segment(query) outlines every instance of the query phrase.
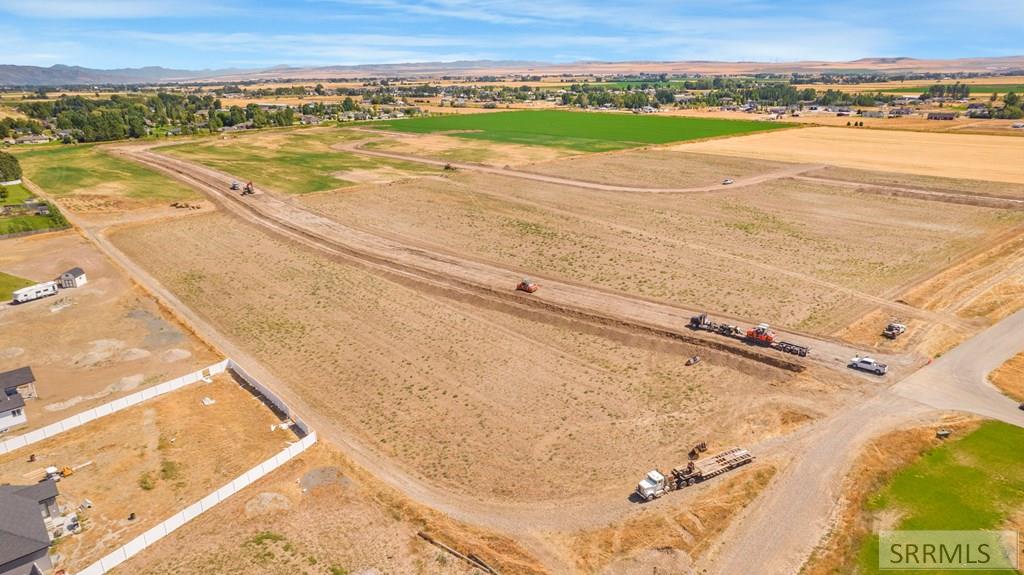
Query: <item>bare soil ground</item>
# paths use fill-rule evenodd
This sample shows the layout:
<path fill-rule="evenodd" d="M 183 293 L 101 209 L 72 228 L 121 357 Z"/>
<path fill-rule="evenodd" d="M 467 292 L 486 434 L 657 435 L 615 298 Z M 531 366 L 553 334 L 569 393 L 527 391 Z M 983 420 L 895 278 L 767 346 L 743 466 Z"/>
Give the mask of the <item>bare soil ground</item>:
<path fill-rule="evenodd" d="M 1007 395 L 1015 400 L 1024 402 L 1024 353 L 1016 356 L 990 375 L 990 381 L 997 387 Z"/>
<path fill-rule="evenodd" d="M 56 567 L 78 571 L 221 486 L 296 440 L 291 430 L 270 430 L 279 418 L 225 374 L 209 384 L 199 383 L 104 418 L 0 458 L 0 482 L 25 484 L 40 480 L 46 466 L 76 466 L 92 462 L 59 482 L 60 504 L 73 511 L 87 498 L 93 505 L 79 514 L 85 531 L 62 540 L 55 549 L 61 558 Z M 207 406 L 200 401 L 208 396 L 217 403 Z M 28 460 L 29 452 L 36 455 L 35 463 Z"/>
<path fill-rule="evenodd" d="M 403 241 L 506 265 L 530 273 L 567 278 L 636 294 L 828 334 L 871 309 L 859 307 L 853 291 L 879 297 L 922 274 L 943 268 L 952 258 L 1014 223 L 1004 210 L 952 205 L 936 212 L 934 203 L 906 198 L 888 198 L 815 182 L 779 180 L 730 191 L 659 196 L 600 192 L 479 174 L 462 173 L 446 178 L 424 178 L 383 186 L 366 186 L 340 194 L 322 194 L 303 199 L 309 206 L 345 223 L 399 236 Z"/>
<path fill-rule="evenodd" d="M 407 136 L 370 143 L 368 148 L 441 160 L 489 164 L 501 166 L 515 166 L 537 162 L 542 162 L 571 156 L 578 153 L 572 150 L 548 146 L 531 146 L 475 140 L 442 135 L 428 134 L 411 137 Z"/>
<path fill-rule="evenodd" d="M 876 170 L 960 179 L 986 180 L 1024 184 L 1024 168 L 1019 160 L 1024 154 L 1024 139 L 977 135 L 816 127 L 796 130 L 783 130 L 751 135 L 741 138 L 730 138 L 680 145 L 672 148 L 682 151 L 719 154 L 760 159 L 806 163 L 822 163 L 857 169 Z"/>
<path fill-rule="evenodd" d="M 4 301 L 0 306 L 0 330 L 4 335 L 0 344 L 0 371 L 30 366 L 36 374 L 38 399 L 26 401 L 27 425 L 13 432 L 40 427 L 146 387 L 189 373 L 216 361 L 217 355 L 184 329 L 88 242 L 75 232 L 69 231 L 5 240 L 0 257 L 0 270 L 36 281 L 48 281 L 74 266 L 84 268 L 89 282 L 81 288 L 60 290 L 58 295 L 15 306 Z"/>
<path fill-rule="evenodd" d="M 426 575 L 448 575 L 477 573 L 466 563 L 416 536 L 420 530 L 463 553 L 473 553 L 503 573 L 529 575 L 547 572 L 514 541 L 460 524 L 432 511 L 412 504 L 380 483 L 326 445 L 320 444 L 124 564 L 128 572 L 164 575 L 195 572 L 323 575 L 396 573 Z"/>
<path fill-rule="evenodd" d="M 728 177 L 734 179 L 767 173 L 790 166 L 782 163 L 700 154 L 691 154 L 658 149 L 648 149 L 600 154 L 591 154 L 550 162 L 534 164 L 523 167 L 527 171 L 606 184 L 646 187 L 684 188 L 718 184 Z"/>
<path fill-rule="evenodd" d="M 1013 198 L 1024 198 L 1024 184 L 1017 184 L 1001 182 L 898 173 L 854 169 L 834 166 L 829 166 L 820 170 L 807 173 L 808 177 L 818 177 L 859 183 L 920 189 L 960 194 L 994 196 Z"/>
<path fill-rule="evenodd" d="M 859 385 L 845 380 L 822 385 L 808 375 L 793 376 L 732 356 L 709 355 L 682 344 L 583 332 L 564 325 L 541 323 L 405 288 L 282 242 L 225 216 L 199 216 L 160 226 L 126 229 L 112 236 L 115 243 L 196 311 L 246 347 L 310 403 L 377 450 L 396 459 L 412 473 L 454 490 L 509 500 L 536 500 L 557 497 L 621 497 L 630 490 L 638 471 L 681 458 L 687 450 L 680 438 L 701 436 L 716 445 L 751 444 L 779 434 L 832 408 Z M 699 351 L 706 360 L 691 368 L 684 365 L 686 358 Z M 727 428 L 712 424 L 724 417 L 735 423 Z"/>

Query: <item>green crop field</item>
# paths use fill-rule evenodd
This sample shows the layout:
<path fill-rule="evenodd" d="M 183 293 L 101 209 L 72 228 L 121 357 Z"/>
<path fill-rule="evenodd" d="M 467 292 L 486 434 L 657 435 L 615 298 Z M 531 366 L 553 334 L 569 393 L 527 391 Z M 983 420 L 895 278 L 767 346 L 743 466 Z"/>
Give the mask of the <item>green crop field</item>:
<path fill-rule="evenodd" d="M 659 144 L 778 129 L 792 124 L 734 120 L 609 113 L 594 113 L 559 111 L 519 111 L 494 113 L 439 116 L 384 122 L 377 125 L 391 130 L 416 133 L 431 133 L 453 131 L 464 131 L 453 135 L 460 137 L 512 143 L 563 147 L 583 151 L 601 151 L 621 149 L 651 144 Z"/>
<path fill-rule="evenodd" d="M 1009 92 L 1024 93 L 1024 84 L 968 84 L 971 94 L 985 94 L 994 93 L 1004 94 Z M 919 86 L 915 87 L 900 87 L 889 89 L 884 89 L 878 90 L 884 93 L 912 93 L 919 94 L 928 92 L 929 86 Z M 948 86 L 953 84 L 944 84 Z"/>
<path fill-rule="evenodd" d="M 1009 516 L 1024 505 L 1024 449 L 1024 429 L 999 422 L 986 422 L 980 428 L 961 439 L 931 450 L 915 463 L 897 473 L 893 479 L 869 500 L 868 509 L 877 513 L 897 511 L 902 519 L 890 529 L 905 530 L 977 530 L 1010 529 L 1003 525 Z M 876 533 L 862 544 L 858 557 L 859 574 L 879 573 L 878 564 L 879 539 Z M 976 573 L 996 573 L 991 571 L 972 571 Z M 916 571 L 900 571 L 904 573 L 920 573 Z"/>
<path fill-rule="evenodd" d="M 80 191 L 103 192 L 132 198 L 167 201 L 197 198 L 199 193 L 186 186 L 138 164 L 112 156 L 95 145 L 48 145 L 16 152 L 25 176 L 48 193 L 57 197 L 71 196 Z"/>
<path fill-rule="evenodd" d="M 349 153 L 332 150 L 331 145 L 350 139 L 363 138 L 366 134 L 336 129 L 299 129 L 299 130 L 249 135 L 236 138 L 227 143 L 216 141 L 208 141 L 178 145 L 162 148 L 161 152 L 192 161 L 235 175 L 241 180 L 252 180 L 258 187 L 262 185 L 285 192 L 299 194 L 323 191 L 354 185 L 354 183 L 344 179 L 344 172 L 352 170 L 370 170 L 386 167 L 412 172 L 428 172 L 436 169 L 412 163 L 367 158 Z"/>
<path fill-rule="evenodd" d="M 14 291 L 33 284 L 36 282 L 2 272 L 0 272 L 0 301 L 5 301 L 10 300 Z"/>

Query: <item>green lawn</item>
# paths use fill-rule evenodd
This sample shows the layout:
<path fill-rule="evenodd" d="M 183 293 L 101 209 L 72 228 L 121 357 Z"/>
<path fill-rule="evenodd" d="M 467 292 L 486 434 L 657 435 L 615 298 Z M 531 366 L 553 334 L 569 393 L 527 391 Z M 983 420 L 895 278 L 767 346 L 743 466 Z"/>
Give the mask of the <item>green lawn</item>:
<path fill-rule="evenodd" d="M 562 147 L 583 151 L 601 151 L 621 149 L 651 144 L 658 144 L 777 129 L 793 124 L 704 118 L 675 117 L 613 113 L 593 113 L 545 110 L 490 113 L 427 117 L 383 122 L 377 125 L 391 130 L 418 133 L 427 133 L 466 130 L 455 136 L 502 142 Z"/>
<path fill-rule="evenodd" d="M 17 204 L 22 204 L 27 199 L 34 197 L 23 185 L 19 184 L 17 185 L 12 185 L 4 186 L 7 193 L 6 197 L 0 202 L 0 204 L 6 204 L 10 205 Z"/>
<path fill-rule="evenodd" d="M 36 282 L 22 278 L 2 272 L 0 272 L 0 301 L 7 301 L 11 299 L 13 292 L 19 289 L 35 284 Z"/>
<path fill-rule="evenodd" d="M 234 175 L 241 180 L 252 180 L 257 186 L 264 185 L 277 190 L 298 194 L 330 190 L 353 185 L 355 183 L 344 179 L 344 172 L 351 170 L 371 170 L 375 168 L 388 167 L 413 172 L 437 171 L 418 164 L 370 158 L 333 150 L 329 146 L 346 140 L 364 138 L 365 134 L 343 130 L 325 129 L 299 129 L 293 131 L 272 133 L 265 136 L 257 134 L 238 137 L 227 143 L 220 141 L 210 141 L 178 145 L 162 148 L 160 152 L 200 163 Z"/>
<path fill-rule="evenodd" d="M 55 197 L 71 196 L 80 191 L 90 191 L 136 199 L 170 201 L 196 198 L 200 194 L 190 188 L 158 173 L 135 163 L 112 156 L 95 145 L 49 145 L 16 152 L 26 177 Z"/>
<path fill-rule="evenodd" d="M 892 480 L 869 500 L 868 509 L 875 512 L 899 510 L 902 518 L 893 530 L 978 530 L 1001 529 L 1010 514 L 1024 505 L 1024 435 L 1024 429 L 999 422 L 986 422 L 979 429 L 960 439 L 931 450 L 915 463 L 899 472 Z M 876 533 L 861 545 L 857 563 L 862 574 L 879 573 L 878 564 L 879 539 Z M 994 571 L 972 571 L 972 573 L 998 573 Z M 920 573 L 916 571 L 900 571 L 904 573 Z M 933 575 L 940 571 L 927 571 Z"/>
<path fill-rule="evenodd" d="M 1024 84 L 968 84 L 971 94 L 991 93 L 995 92 L 1000 94 L 1004 94 L 1008 92 L 1024 93 Z M 913 93 L 920 94 L 928 91 L 929 86 L 919 87 L 902 87 L 879 90 L 885 94 L 889 92 L 896 93 Z M 943 84 L 946 85 L 954 85 L 952 84 Z"/>

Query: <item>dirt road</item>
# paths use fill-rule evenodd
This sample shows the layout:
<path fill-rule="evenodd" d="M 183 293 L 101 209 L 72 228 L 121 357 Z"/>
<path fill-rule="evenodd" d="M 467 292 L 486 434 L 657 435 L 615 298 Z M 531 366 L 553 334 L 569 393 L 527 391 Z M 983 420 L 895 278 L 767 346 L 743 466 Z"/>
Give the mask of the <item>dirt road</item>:
<path fill-rule="evenodd" d="M 802 358 L 748 345 L 738 341 L 702 332 L 693 332 L 684 327 L 699 310 L 688 309 L 560 279 L 538 277 L 544 288 L 535 294 L 527 295 L 512 290 L 522 273 L 490 264 L 438 253 L 345 225 L 318 214 L 292 200 L 262 191 L 243 198 L 229 189 L 233 176 L 186 161 L 165 156 L 143 148 L 126 147 L 118 149 L 119 154 L 164 172 L 199 189 L 227 210 L 243 219 L 336 257 L 342 257 L 386 274 L 397 281 L 425 286 L 439 293 L 484 300 L 490 305 L 511 307 L 536 314 L 553 314 L 576 321 L 675 339 L 742 356 L 785 369 L 798 370 L 809 362 L 845 372 L 848 359 L 860 351 L 842 342 L 787 329 L 778 330 L 782 339 L 812 345 L 811 357 Z M 898 371 L 919 365 L 920 358 L 886 355 L 885 359 Z M 718 318 L 745 324 L 747 320 L 716 314 Z"/>
<path fill-rule="evenodd" d="M 798 572 L 816 545 L 827 533 L 841 497 L 840 485 L 855 456 L 868 440 L 889 430 L 921 419 L 938 410 L 962 411 L 1024 427 L 1024 412 L 988 382 L 987 375 L 1023 349 L 1024 311 L 1020 311 L 980 334 L 863 404 L 832 417 L 813 434 L 803 439 L 804 448 L 795 461 L 752 506 L 748 516 L 735 521 L 723 540 L 729 542 L 703 561 L 709 572 L 726 574 L 739 573 L 790 574 Z"/>
<path fill-rule="evenodd" d="M 365 145 L 374 140 L 335 144 L 331 149 L 374 157 L 418 163 L 440 167 L 449 167 L 554 184 L 603 191 L 638 193 L 670 193 L 675 194 L 705 192 L 757 185 L 765 182 L 794 176 L 822 169 L 825 165 L 796 165 L 768 173 L 737 179 L 730 185 L 717 184 L 684 188 L 660 188 L 621 186 L 541 174 L 508 168 L 501 168 L 482 164 L 436 160 L 412 155 L 365 149 Z"/>

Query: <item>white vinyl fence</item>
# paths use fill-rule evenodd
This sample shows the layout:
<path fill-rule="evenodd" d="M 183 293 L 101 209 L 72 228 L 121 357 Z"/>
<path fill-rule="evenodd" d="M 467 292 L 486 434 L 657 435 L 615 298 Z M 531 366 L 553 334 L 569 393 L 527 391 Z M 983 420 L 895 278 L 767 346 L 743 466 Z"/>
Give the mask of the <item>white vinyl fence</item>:
<path fill-rule="evenodd" d="M 277 454 L 249 470 L 197 502 L 189 506 L 78 573 L 77 575 L 102 575 L 202 514 L 300 454 L 317 442 L 316 433 L 308 428 L 307 424 L 279 397 L 249 374 L 239 365 L 230 358 L 216 365 L 220 369 L 219 373 L 229 369 L 244 380 L 290 418 L 301 431 L 302 438 Z"/>
<path fill-rule="evenodd" d="M 316 432 L 310 432 L 298 442 L 291 445 L 281 452 L 249 470 L 210 494 L 132 540 L 122 547 L 81 571 L 76 575 L 102 575 L 184 525 L 290 460 L 317 442 Z"/>
<path fill-rule="evenodd" d="M 231 362 L 227 359 L 200 370 L 117 399 L 94 408 L 89 409 L 45 427 L 0 442 L 0 455 L 2 455 L 54 436 L 99 418 L 109 415 L 147 400 L 176 390 L 226 371 Z"/>

